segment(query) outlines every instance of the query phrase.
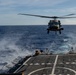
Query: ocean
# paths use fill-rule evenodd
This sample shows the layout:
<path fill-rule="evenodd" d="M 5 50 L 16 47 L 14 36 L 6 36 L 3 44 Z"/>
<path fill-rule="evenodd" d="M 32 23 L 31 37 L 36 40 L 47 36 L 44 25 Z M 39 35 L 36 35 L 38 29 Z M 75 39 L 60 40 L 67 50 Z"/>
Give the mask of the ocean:
<path fill-rule="evenodd" d="M 52 31 L 48 34 L 47 33 L 47 26 L 45 25 L 28 25 L 24 26 L 23 25 L 19 26 L 0 26 L 0 73 L 7 71 L 13 66 L 21 59 L 25 56 L 33 54 L 31 55 L 33 55 L 36 49 L 45 50 L 46 50 L 47 47 L 50 53 L 51 51 L 55 54 L 59 53 L 60 55 L 60 53 L 63 54 L 69 52 L 71 49 L 71 47 L 75 48 L 73 49 L 76 50 L 76 26 L 74 25 L 63 25 L 64 31 L 63 29 L 62 34 L 57 33 L 56 35 L 56 33 Z"/>

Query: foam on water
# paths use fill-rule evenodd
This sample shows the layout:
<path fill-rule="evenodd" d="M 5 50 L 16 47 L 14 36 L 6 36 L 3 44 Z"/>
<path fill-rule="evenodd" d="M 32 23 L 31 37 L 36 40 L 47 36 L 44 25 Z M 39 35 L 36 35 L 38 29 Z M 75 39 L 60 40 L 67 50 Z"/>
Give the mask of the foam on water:
<path fill-rule="evenodd" d="M 44 26 L 9 26 L 5 27 L 7 26 L 1 27 L 0 27 L 0 32 L 1 30 L 0 35 L 0 72 L 2 72 L 9 69 L 11 67 L 15 64 L 23 57 L 27 55 L 30 55 L 34 53 L 35 49 L 41 49 L 45 50 L 47 48 L 50 50 L 48 51 L 53 51 L 55 53 L 67 53 L 71 48 L 71 47 L 75 48 L 73 49 L 76 50 L 76 31 L 73 30 L 76 30 L 76 26 L 74 26 L 72 30 L 71 26 L 64 26 L 65 30 L 61 32 L 63 33 L 61 35 L 57 34 L 53 33 L 55 32 L 50 32 L 49 36 L 46 31 L 46 28 L 48 27 Z"/>

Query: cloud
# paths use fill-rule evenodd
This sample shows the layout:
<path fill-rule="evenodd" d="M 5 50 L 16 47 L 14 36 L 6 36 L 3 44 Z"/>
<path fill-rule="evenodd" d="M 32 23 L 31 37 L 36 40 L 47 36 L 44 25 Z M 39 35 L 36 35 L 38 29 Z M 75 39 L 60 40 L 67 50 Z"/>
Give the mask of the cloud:
<path fill-rule="evenodd" d="M 0 5 L 4 6 L 8 5 L 7 6 L 11 5 L 11 6 L 13 5 L 18 6 L 16 5 L 20 6 L 18 5 L 23 6 L 43 6 L 41 7 L 46 6 L 50 6 L 62 3 L 68 0 L 1 0 L 0 3 Z"/>
<path fill-rule="evenodd" d="M 49 20 L 50 19 L 45 19 L 33 17 L 22 16 L 16 15 L 19 13 L 24 13 L 37 14 L 51 16 L 61 16 L 66 15 L 71 13 L 75 13 L 76 11 L 76 7 L 73 6 L 73 7 L 68 6 L 70 7 L 65 7 L 65 3 L 68 4 L 66 3 L 70 1 L 68 0 L 0 0 L 0 24 L 3 24 L 1 25 L 5 24 L 9 25 L 8 24 L 10 25 L 11 23 L 12 25 L 15 24 L 13 25 L 18 24 L 16 25 L 21 24 L 47 24 Z M 64 21 L 62 20 L 63 25 L 65 23 L 63 22 L 68 23 L 70 22 L 68 21 L 70 21 L 71 24 L 72 22 L 75 23 L 76 23 L 75 20 L 76 19 L 73 20 L 64 20 Z M 60 7 L 60 5 L 64 5 L 64 7 Z"/>
<path fill-rule="evenodd" d="M 14 3 L 14 1 L 12 0 L 0 0 L 0 6 L 7 6 L 15 4 Z"/>
<path fill-rule="evenodd" d="M 70 8 L 66 8 L 60 9 L 60 12 L 67 13 L 65 12 L 70 13 L 76 12 L 76 7 L 68 7 Z"/>
<path fill-rule="evenodd" d="M 19 11 L 17 12 L 21 11 L 20 12 L 28 10 L 28 11 L 33 10 L 35 9 L 36 10 L 42 9 L 40 10 L 48 9 L 49 7 L 49 9 L 53 6 L 57 5 L 58 4 L 64 3 L 65 2 L 69 0 L 0 0 L 0 14 L 1 12 L 6 13 L 10 13 L 11 11 L 11 13 Z M 29 9 L 30 9 L 31 10 L 29 10 Z"/>
<path fill-rule="evenodd" d="M 14 1 L 18 4 L 16 5 L 22 5 L 23 3 L 23 6 L 26 6 L 31 7 L 29 6 L 36 7 L 48 7 L 53 6 L 58 4 L 63 3 L 69 0 L 20 0 L 17 2 L 18 1 Z"/>
<path fill-rule="evenodd" d="M 68 0 L 37 0 L 31 4 L 35 5 L 39 5 L 43 7 L 46 6 L 53 6 L 64 2 Z"/>
<path fill-rule="evenodd" d="M 76 25 L 76 19 L 65 19 L 61 21 L 63 23 L 61 24 L 68 25 Z"/>

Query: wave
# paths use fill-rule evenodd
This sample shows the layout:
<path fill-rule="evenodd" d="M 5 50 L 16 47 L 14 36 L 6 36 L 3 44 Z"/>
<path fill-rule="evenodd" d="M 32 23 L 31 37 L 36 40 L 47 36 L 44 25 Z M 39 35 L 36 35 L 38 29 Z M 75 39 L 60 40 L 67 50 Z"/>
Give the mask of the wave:
<path fill-rule="evenodd" d="M 13 27 L 9 26 L 11 27 L 7 26 L 9 27 L 5 27 L 1 28 L 0 26 L 1 33 L 0 31 L 0 72 L 6 71 L 8 69 L 18 62 L 22 57 L 33 54 L 35 50 L 36 49 L 40 49 L 45 50 L 47 47 L 49 51 L 53 51 L 55 53 L 66 53 L 72 48 L 70 47 L 74 47 L 75 50 L 76 48 L 76 39 L 75 41 L 76 37 L 75 39 L 76 36 L 75 31 L 73 31 L 66 28 L 68 27 L 65 27 L 65 29 L 60 36 L 58 33 L 56 35 L 54 32 L 50 32 L 49 36 L 46 32 L 46 27 L 44 26 L 27 26 Z M 70 27 L 69 27 L 70 29 L 72 28 Z"/>

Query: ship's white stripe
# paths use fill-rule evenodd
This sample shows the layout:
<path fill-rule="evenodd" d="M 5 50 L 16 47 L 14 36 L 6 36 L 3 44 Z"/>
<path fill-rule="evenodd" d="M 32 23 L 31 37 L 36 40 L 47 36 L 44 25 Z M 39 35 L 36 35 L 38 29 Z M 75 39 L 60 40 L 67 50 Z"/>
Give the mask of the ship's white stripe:
<path fill-rule="evenodd" d="M 27 59 L 23 64 L 24 65 L 33 57 L 31 57 Z"/>
<path fill-rule="evenodd" d="M 22 66 L 26 64 L 26 62 L 28 62 L 31 58 L 31 57 L 25 61 L 14 73 L 17 73 L 22 67 Z"/>
<path fill-rule="evenodd" d="M 54 75 L 55 68 L 57 63 L 58 57 L 58 55 L 56 55 L 56 58 L 53 66 L 52 73 L 50 74 Z"/>

